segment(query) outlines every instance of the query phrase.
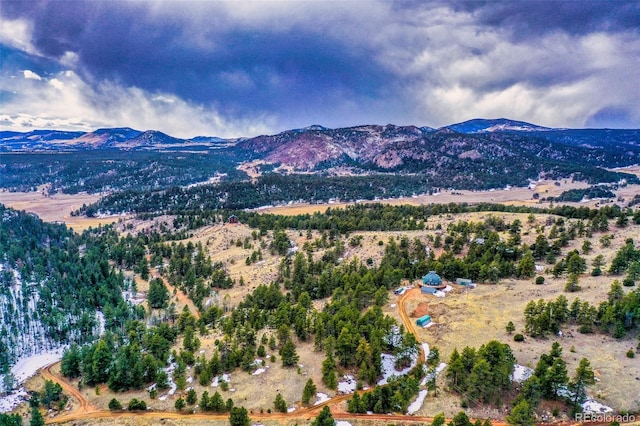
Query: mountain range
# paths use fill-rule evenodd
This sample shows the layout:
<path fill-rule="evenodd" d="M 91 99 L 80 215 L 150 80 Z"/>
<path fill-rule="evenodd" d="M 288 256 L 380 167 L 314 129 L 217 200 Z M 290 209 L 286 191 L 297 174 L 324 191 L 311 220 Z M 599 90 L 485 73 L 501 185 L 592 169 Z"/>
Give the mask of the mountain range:
<path fill-rule="evenodd" d="M 74 152 L 86 162 L 81 179 L 90 178 L 92 170 L 104 180 L 137 168 L 147 170 L 150 166 L 150 155 L 164 159 L 154 167 L 167 167 L 166 171 L 149 171 L 150 175 L 176 174 L 175 161 L 183 161 L 180 171 L 205 179 L 203 164 L 209 174 L 244 173 L 241 164 L 248 164 L 260 173 L 276 170 L 285 174 L 298 172 L 328 175 L 419 174 L 433 182 L 462 188 L 493 187 L 502 183 L 519 184 L 543 176 L 574 176 L 592 182 L 602 181 L 606 169 L 637 164 L 640 157 L 640 129 L 556 129 L 502 118 L 493 120 L 476 119 L 435 129 L 428 127 L 385 125 L 366 125 L 333 129 L 317 125 L 249 138 L 225 139 L 209 136 L 180 139 L 155 130 L 142 131 L 129 128 L 98 129 L 92 132 L 76 132 L 52 130 L 39 130 L 26 133 L 0 131 L 0 152 L 28 153 L 55 152 Z M 24 181 L 23 170 L 32 166 L 33 159 L 4 156 L 6 180 Z M 194 183 L 180 176 L 166 180 L 175 184 Z M 54 173 L 64 167 L 57 164 L 42 164 Z M 122 186 L 112 182 L 100 184 L 103 190 Z M 70 164 L 65 166 L 69 176 L 64 179 L 67 183 L 72 175 Z M 119 159 L 124 153 L 129 163 L 119 165 Z M 616 181 L 620 177 L 610 174 L 605 181 Z M 200 165 L 197 174 L 193 172 L 196 162 Z M 166 183 L 154 183 L 155 187 L 163 187 Z"/>

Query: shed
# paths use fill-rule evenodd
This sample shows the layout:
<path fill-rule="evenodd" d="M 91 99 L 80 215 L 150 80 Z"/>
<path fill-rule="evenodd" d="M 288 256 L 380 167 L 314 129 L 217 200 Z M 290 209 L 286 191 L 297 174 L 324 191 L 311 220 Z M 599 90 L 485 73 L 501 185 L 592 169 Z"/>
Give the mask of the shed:
<path fill-rule="evenodd" d="M 431 316 L 429 315 L 424 315 L 416 320 L 416 324 L 421 327 L 423 327 L 431 322 Z"/>
<path fill-rule="evenodd" d="M 422 286 L 421 289 L 421 293 L 424 294 L 434 294 L 439 290 L 435 287 L 425 286 Z"/>
<path fill-rule="evenodd" d="M 234 224 L 239 224 L 240 222 L 239 218 L 235 215 L 230 215 L 227 221 L 227 223 Z"/>

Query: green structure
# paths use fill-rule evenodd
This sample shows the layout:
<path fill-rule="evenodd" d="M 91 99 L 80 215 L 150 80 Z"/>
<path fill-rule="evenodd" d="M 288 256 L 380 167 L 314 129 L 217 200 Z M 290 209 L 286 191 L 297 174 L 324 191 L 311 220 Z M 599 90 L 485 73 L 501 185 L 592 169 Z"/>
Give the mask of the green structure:
<path fill-rule="evenodd" d="M 429 273 L 422 277 L 422 285 L 425 286 L 438 289 L 440 288 L 444 288 L 445 286 L 440 276 L 434 271 L 430 271 Z"/>
<path fill-rule="evenodd" d="M 423 327 L 431 322 L 431 319 L 430 315 L 424 315 L 416 320 L 416 324 L 421 327 Z"/>

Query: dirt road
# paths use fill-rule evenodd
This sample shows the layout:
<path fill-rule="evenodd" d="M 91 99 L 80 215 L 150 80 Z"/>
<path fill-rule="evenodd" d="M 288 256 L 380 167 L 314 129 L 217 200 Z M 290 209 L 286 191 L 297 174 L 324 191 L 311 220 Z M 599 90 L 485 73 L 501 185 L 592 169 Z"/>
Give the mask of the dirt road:
<path fill-rule="evenodd" d="M 418 335 L 416 327 L 416 324 L 412 321 L 407 312 L 405 305 L 409 297 L 409 296 L 414 297 L 418 294 L 420 294 L 420 288 L 411 288 L 404 293 L 401 297 L 398 302 L 399 313 L 405 328 L 407 331 L 412 333 L 417 339 Z M 426 354 L 424 352 L 422 346 L 420 346 L 420 350 L 418 360 L 419 363 L 424 362 Z"/>

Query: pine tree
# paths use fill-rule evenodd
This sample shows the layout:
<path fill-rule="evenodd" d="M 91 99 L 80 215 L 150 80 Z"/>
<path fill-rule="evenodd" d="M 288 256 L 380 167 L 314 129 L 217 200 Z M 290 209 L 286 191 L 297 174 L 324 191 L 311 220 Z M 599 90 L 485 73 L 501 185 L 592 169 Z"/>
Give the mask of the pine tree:
<path fill-rule="evenodd" d="M 324 384 L 330 389 L 336 389 L 337 387 L 336 366 L 335 361 L 331 353 L 329 351 L 326 358 L 322 364 L 322 379 Z"/>
<path fill-rule="evenodd" d="M 224 412 L 226 407 L 221 395 L 217 390 L 211 398 L 210 398 L 208 407 L 215 412 L 220 413 Z"/>
<path fill-rule="evenodd" d="M 186 399 L 186 403 L 190 405 L 194 405 L 197 401 L 197 394 L 196 392 L 192 387 L 187 393 Z"/>
<path fill-rule="evenodd" d="M 109 403 L 108 406 L 109 410 L 114 411 L 122 410 L 122 405 L 116 398 L 112 398 Z"/>
<path fill-rule="evenodd" d="M 564 361 L 560 358 L 555 358 L 552 364 L 547 371 L 545 376 L 547 388 L 546 396 L 553 398 L 555 398 L 558 396 L 558 392 L 567 384 L 568 380 L 566 365 Z"/>
<path fill-rule="evenodd" d="M 37 407 L 33 407 L 31 411 L 31 415 L 30 426 L 44 426 L 45 422 L 44 418 Z"/>
<path fill-rule="evenodd" d="M 231 426 L 249 426 L 251 423 L 247 410 L 243 407 L 233 407 L 230 412 L 229 421 Z"/>
<path fill-rule="evenodd" d="M 210 411 L 210 400 L 208 392 L 206 390 L 202 393 L 199 405 L 200 409 L 204 411 Z"/>
<path fill-rule="evenodd" d="M 105 383 L 109 378 L 110 368 L 112 361 L 112 351 L 108 346 L 105 340 L 101 339 L 97 344 L 92 359 L 92 371 L 93 383 Z"/>
<path fill-rule="evenodd" d="M 288 339 L 284 344 L 280 350 L 279 353 L 282 358 L 282 363 L 283 367 L 289 367 L 293 366 L 297 364 L 299 359 L 295 346 L 291 340 L 292 339 Z"/>
<path fill-rule="evenodd" d="M 274 401 L 274 406 L 275 410 L 279 412 L 286 413 L 287 411 L 287 405 L 283 397 L 282 397 L 281 393 L 277 393 L 277 394 Z"/>
<path fill-rule="evenodd" d="M 181 411 L 186 405 L 185 400 L 182 398 L 178 398 L 175 402 L 174 406 L 177 411 Z"/>
<path fill-rule="evenodd" d="M 531 407 L 527 401 L 523 399 L 523 400 L 513 407 L 510 413 L 506 418 L 509 425 L 516 426 L 535 426 L 535 419 L 533 415 L 533 411 Z"/>
<path fill-rule="evenodd" d="M 335 426 L 335 421 L 329 408 L 329 407 L 325 406 L 320 413 L 312 423 L 312 426 Z"/>
<path fill-rule="evenodd" d="M 586 398 L 586 388 L 595 383 L 594 373 L 590 365 L 590 363 L 587 358 L 582 358 L 579 363 L 579 365 L 576 370 L 576 374 L 572 381 L 569 384 L 569 389 L 574 393 L 573 401 L 574 406 L 578 406 L 579 404 L 583 403 Z"/>
<path fill-rule="evenodd" d="M 80 368 L 82 359 L 80 350 L 77 344 L 73 344 L 69 349 L 65 350 L 61 362 L 61 372 L 65 377 L 72 378 L 76 378 L 80 376 L 81 372 L 81 368 Z"/>
<path fill-rule="evenodd" d="M 315 396 L 317 391 L 317 387 L 316 386 L 311 378 L 310 377 L 307 381 L 303 390 L 301 401 L 303 405 L 308 405 L 311 403 L 311 399 Z"/>
<path fill-rule="evenodd" d="M 431 426 L 443 426 L 446 424 L 446 420 L 444 414 L 445 413 L 440 413 L 435 416 L 434 416 Z"/>
<path fill-rule="evenodd" d="M 346 410 L 350 413 L 365 413 L 366 411 L 364 404 L 358 392 L 355 392 L 352 398 L 352 399 L 349 400 L 348 405 L 348 410 Z"/>
<path fill-rule="evenodd" d="M 162 279 L 157 278 L 152 280 L 151 280 L 148 293 L 147 294 L 147 299 L 150 307 L 154 309 L 162 309 L 168 307 L 169 293 Z"/>

